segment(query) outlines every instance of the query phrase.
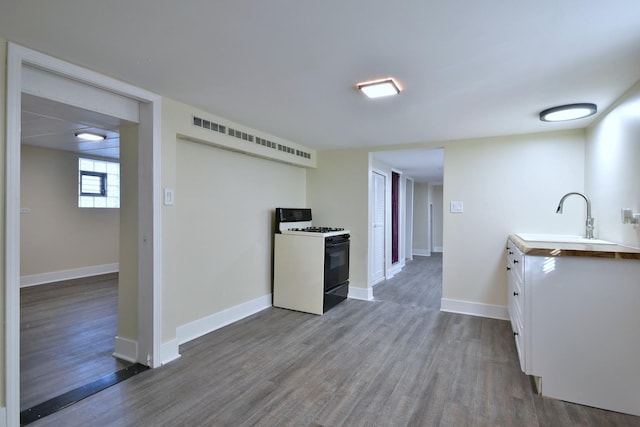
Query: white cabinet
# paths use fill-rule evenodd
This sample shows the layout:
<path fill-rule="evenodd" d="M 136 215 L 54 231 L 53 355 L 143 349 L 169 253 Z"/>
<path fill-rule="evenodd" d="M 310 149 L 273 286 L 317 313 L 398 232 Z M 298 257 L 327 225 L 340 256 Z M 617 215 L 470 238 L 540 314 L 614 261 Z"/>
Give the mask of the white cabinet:
<path fill-rule="evenodd" d="M 640 261 L 632 259 L 605 258 L 584 256 L 549 256 L 527 255 L 518 249 L 512 240 L 507 241 L 507 259 L 509 291 L 509 311 L 522 371 L 537 378 L 541 394 L 568 401 L 640 416 Z"/>
<path fill-rule="evenodd" d="M 508 273 L 508 311 L 512 326 L 513 333 L 522 371 L 526 373 L 525 338 L 525 334 L 524 327 L 527 322 L 524 317 L 525 312 L 523 312 L 525 295 L 525 290 L 523 277 L 524 263 L 524 257 L 522 253 L 513 242 L 508 241 L 507 248 L 507 264 L 506 268 Z"/>

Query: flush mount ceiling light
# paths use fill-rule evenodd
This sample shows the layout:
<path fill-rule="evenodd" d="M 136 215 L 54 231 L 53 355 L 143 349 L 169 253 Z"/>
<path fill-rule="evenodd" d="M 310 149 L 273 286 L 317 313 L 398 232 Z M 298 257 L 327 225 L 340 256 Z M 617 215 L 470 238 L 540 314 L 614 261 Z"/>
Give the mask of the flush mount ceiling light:
<path fill-rule="evenodd" d="M 396 81 L 392 78 L 385 78 L 376 80 L 358 83 L 356 87 L 365 94 L 368 98 L 375 98 L 396 95 L 400 93 L 400 88 Z"/>
<path fill-rule="evenodd" d="M 106 139 L 106 137 L 107 136 L 89 132 L 78 132 L 74 135 L 78 138 L 83 139 L 89 141 L 101 141 Z"/>
<path fill-rule="evenodd" d="M 552 122 L 573 120 L 587 117 L 597 113 L 597 105 L 590 103 L 578 103 L 576 104 L 572 104 L 550 108 L 540 112 L 539 116 L 541 121 Z"/>

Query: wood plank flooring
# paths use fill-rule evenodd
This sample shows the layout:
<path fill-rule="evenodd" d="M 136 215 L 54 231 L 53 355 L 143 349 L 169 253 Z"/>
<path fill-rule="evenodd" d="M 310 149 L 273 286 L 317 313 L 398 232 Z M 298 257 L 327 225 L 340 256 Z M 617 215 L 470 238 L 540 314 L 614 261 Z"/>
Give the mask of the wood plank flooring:
<path fill-rule="evenodd" d="M 30 287 L 21 289 L 21 346 L 20 405 L 23 410 L 122 369 L 130 364 L 113 357 L 114 339 L 117 333 L 118 274 L 110 274 Z"/>
<path fill-rule="evenodd" d="M 322 316 L 271 308 L 181 346 L 181 358 L 161 368 L 147 371 L 33 424 L 39 426 L 446 426 L 639 426 L 640 418 L 540 397 L 534 394 L 530 381 L 520 370 L 509 324 L 503 321 L 439 312 L 439 302 L 405 297 L 409 295 L 440 295 L 441 257 L 418 257 L 393 279 L 374 287 L 375 301 L 346 300 Z"/>
<path fill-rule="evenodd" d="M 442 297 L 442 253 L 434 253 L 429 257 L 417 257 L 412 261 L 408 261 L 399 276 L 395 277 L 391 280 L 382 282 L 373 288 L 374 298 L 379 301 L 392 302 L 405 306 L 420 307 L 431 310 L 439 311 Z"/>

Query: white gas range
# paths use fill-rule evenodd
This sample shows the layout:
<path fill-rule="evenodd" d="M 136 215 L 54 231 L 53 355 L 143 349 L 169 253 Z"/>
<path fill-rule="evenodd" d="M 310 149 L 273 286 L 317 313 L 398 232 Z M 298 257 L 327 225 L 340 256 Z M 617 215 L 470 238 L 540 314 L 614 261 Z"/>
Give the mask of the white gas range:
<path fill-rule="evenodd" d="M 322 314 L 348 297 L 350 232 L 341 227 L 316 227 L 312 226 L 311 208 L 276 208 L 276 214 L 274 256 L 274 306 L 289 309 L 317 314 Z"/>

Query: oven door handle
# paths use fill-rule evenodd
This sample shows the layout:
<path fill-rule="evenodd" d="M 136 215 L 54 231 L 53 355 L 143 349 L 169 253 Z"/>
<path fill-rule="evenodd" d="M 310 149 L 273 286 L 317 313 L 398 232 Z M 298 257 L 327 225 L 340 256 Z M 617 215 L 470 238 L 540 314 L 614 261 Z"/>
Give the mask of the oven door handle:
<path fill-rule="evenodd" d="M 329 242 L 325 244 L 326 248 L 333 248 L 346 245 L 349 245 L 350 242 L 348 241 L 343 241 L 345 242 L 329 243 Z"/>

